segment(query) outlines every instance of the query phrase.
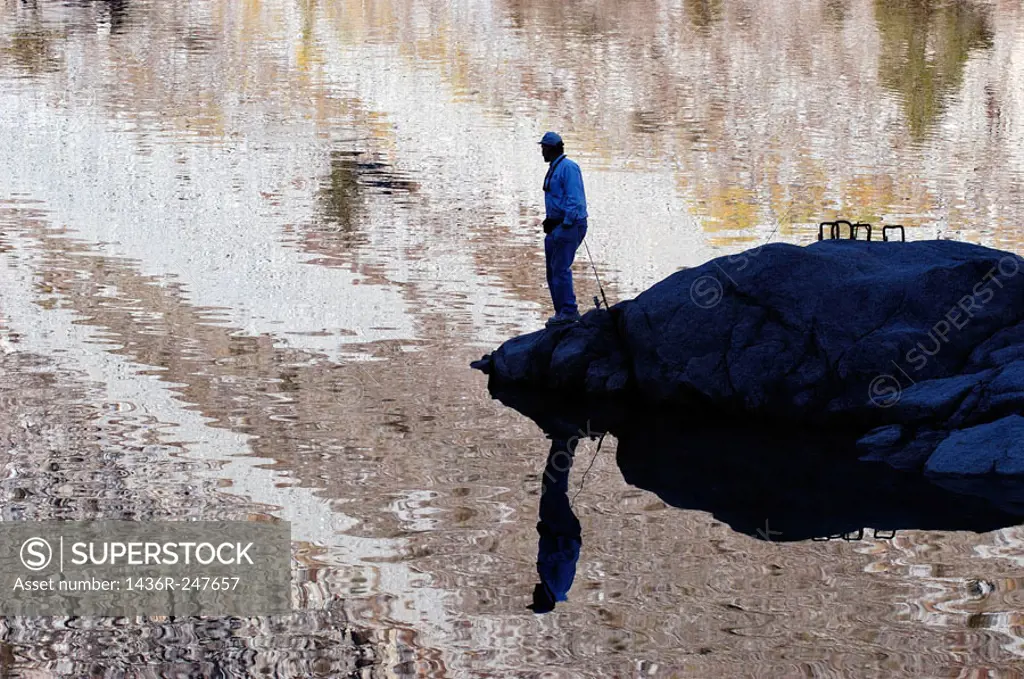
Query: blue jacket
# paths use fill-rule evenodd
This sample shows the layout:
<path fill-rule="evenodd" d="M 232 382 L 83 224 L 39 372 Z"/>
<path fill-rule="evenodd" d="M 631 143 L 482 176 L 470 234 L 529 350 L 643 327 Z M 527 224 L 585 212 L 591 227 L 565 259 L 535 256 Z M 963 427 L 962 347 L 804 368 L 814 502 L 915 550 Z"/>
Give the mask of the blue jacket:
<path fill-rule="evenodd" d="M 577 163 L 562 154 L 551 163 L 544 182 L 546 214 L 547 218 L 562 219 L 562 225 L 571 226 L 588 218 L 585 194 L 581 171 Z"/>
<path fill-rule="evenodd" d="M 574 452 L 577 447 L 569 440 L 561 440 L 553 438 L 544 473 L 539 506 L 537 571 L 547 598 L 546 605 L 541 606 L 535 601 L 535 612 L 546 612 L 552 610 L 556 602 L 566 601 L 575 577 L 582 544 L 581 525 L 572 508 L 568 496 L 568 479 L 572 460 L 568 455 L 570 450 Z"/>

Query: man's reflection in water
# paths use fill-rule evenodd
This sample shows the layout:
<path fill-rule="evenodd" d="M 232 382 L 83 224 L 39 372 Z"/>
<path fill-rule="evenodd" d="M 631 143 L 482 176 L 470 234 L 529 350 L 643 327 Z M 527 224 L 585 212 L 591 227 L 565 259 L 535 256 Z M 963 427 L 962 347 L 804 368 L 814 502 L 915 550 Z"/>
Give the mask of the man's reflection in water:
<path fill-rule="evenodd" d="M 537 613 L 551 612 L 558 601 L 565 601 L 574 579 L 582 543 L 580 523 L 572 510 L 568 496 L 568 478 L 579 439 L 574 437 L 567 439 L 553 439 L 543 475 L 537 528 L 539 535 L 537 567 L 540 582 L 535 586 L 531 608 Z"/>

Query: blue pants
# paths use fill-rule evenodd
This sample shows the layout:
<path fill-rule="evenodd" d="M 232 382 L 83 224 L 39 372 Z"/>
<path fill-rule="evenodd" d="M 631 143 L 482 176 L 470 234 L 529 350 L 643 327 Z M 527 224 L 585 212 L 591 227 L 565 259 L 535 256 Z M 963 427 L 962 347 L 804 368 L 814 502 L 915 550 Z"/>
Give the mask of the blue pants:
<path fill-rule="evenodd" d="M 546 273 L 548 285 L 556 314 L 577 314 L 578 310 L 573 285 L 571 268 L 576 252 L 587 232 L 587 220 L 582 221 L 570 227 L 559 226 L 545 236 Z"/>
<path fill-rule="evenodd" d="M 557 602 L 567 600 L 567 595 L 573 583 L 582 546 L 581 525 L 574 513 L 567 493 L 569 474 L 579 439 L 575 436 L 567 440 L 552 439 L 551 445 L 543 477 L 539 507 L 537 569 L 541 582 L 547 593 L 549 609 Z"/>

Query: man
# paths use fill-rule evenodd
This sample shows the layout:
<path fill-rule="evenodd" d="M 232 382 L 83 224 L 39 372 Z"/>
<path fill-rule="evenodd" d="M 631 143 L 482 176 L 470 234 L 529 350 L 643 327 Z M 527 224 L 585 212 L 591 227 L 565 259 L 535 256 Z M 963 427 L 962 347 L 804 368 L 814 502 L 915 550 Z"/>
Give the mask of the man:
<path fill-rule="evenodd" d="M 576 252 L 587 232 L 587 210 L 583 181 L 579 166 L 565 156 L 563 140 L 556 132 L 546 132 L 540 142 L 543 158 L 550 166 L 544 181 L 546 216 L 544 221 L 546 269 L 547 281 L 556 314 L 547 321 L 548 327 L 576 322 L 579 316 L 573 285 L 571 268 Z"/>

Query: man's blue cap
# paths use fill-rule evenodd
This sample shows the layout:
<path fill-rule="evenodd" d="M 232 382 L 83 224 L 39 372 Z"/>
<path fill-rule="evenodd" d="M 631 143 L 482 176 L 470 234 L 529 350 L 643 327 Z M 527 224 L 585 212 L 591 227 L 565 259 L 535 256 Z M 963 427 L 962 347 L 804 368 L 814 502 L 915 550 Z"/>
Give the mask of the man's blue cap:
<path fill-rule="evenodd" d="M 539 143 L 543 145 L 552 146 L 556 146 L 562 144 L 563 142 L 562 138 L 556 133 L 551 131 L 547 131 L 543 136 Z"/>

